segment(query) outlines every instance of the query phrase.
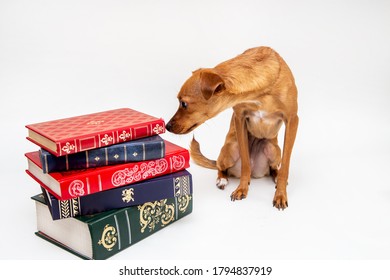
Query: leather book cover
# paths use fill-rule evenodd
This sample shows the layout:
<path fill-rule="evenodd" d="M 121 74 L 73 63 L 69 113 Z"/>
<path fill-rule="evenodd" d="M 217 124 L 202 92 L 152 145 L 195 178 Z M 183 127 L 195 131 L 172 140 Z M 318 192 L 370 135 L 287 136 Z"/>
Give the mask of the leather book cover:
<path fill-rule="evenodd" d="M 165 140 L 166 153 L 164 158 L 153 160 L 137 162 L 79 170 L 48 173 L 43 173 L 38 151 L 25 154 L 28 160 L 28 169 L 25 171 L 42 186 L 44 187 L 56 197 L 60 200 L 65 200 L 87 195 L 98 192 L 131 184 L 137 182 L 172 173 L 189 168 L 190 162 L 190 156 L 188 150 Z"/>
<path fill-rule="evenodd" d="M 112 145 L 157 134 L 161 134 L 165 132 L 165 122 L 161 119 L 137 111 L 129 108 L 122 108 L 102 112 L 49 121 L 26 125 L 28 131 L 28 135 L 27 139 L 52 153 L 57 156 L 65 155 Z"/>

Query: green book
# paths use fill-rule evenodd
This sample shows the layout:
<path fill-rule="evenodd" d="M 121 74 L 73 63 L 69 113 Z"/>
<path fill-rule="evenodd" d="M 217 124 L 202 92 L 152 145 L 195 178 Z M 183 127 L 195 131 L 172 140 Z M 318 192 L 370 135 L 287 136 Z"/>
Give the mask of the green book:
<path fill-rule="evenodd" d="M 98 214 L 58 220 L 53 220 L 42 194 L 31 197 L 36 202 L 37 230 L 36 235 L 84 259 L 106 259 L 123 250 L 187 215 L 192 212 L 192 195 L 187 195 L 164 199 L 158 201 L 148 202 L 141 205 L 107 211 Z"/>

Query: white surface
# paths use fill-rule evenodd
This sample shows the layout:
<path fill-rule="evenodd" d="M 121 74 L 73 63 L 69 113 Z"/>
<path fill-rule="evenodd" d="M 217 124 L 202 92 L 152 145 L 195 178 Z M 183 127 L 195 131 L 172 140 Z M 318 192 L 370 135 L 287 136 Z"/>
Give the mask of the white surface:
<path fill-rule="evenodd" d="M 231 202 L 229 196 L 239 182 L 233 179 L 224 192 L 215 187 L 216 172 L 192 165 L 190 169 L 194 179 L 194 209 L 191 215 L 113 257 L 117 260 L 176 259 L 278 259 L 390 259 L 390 185 L 388 180 L 390 148 L 389 104 L 390 82 L 390 1 L 247 1 L 24 1 L 0 1 L 0 113 L 2 149 L 1 178 L 1 211 L 2 231 L 0 259 L 78 259 L 72 255 L 35 236 L 35 209 L 30 197 L 39 192 L 39 187 L 24 171 L 28 165 L 23 154 L 37 148 L 26 140 L 26 124 L 123 107 L 130 107 L 169 120 L 177 108 L 176 94 L 191 71 L 201 67 L 211 67 L 254 46 L 267 45 L 276 49 L 285 59 L 294 73 L 299 91 L 299 108 L 300 124 L 292 158 L 288 190 L 290 208 L 279 212 L 271 206 L 275 187 L 268 178 L 252 181 L 248 198 L 242 201 Z M 231 111 L 227 111 L 197 129 L 195 133 L 205 154 L 216 159 L 228 128 Z M 192 135 L 178 136 L 166 133 L 163 137 L 187 148 Z"/>

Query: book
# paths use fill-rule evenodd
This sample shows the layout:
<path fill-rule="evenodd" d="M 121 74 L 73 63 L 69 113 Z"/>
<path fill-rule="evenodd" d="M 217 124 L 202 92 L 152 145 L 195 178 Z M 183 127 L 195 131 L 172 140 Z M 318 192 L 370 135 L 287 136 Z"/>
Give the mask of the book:
<path fill-rule="evenodd" d="M 192 212 L 193 200 L 191 195 L 179 196 L 145 203 L 141 205 L 128 207 L 104 212 L 98 214 L 59 220 L 53 220 L 49 210 L 42 195 L 33 196 L 36 205 L 37 227 L 36 235 L 84 259 L 106 259 L 155 233 Z"/>
<path fill-rule="evenodd" d="M 166 153 L 164 158 L 153 160 L 128 163 L 80 170 L 46 173 L 43 172 L 39 157 L 39 151 L 27 153 L 25 155 L 28 161 L 28 169 L 25 171 L 42 186 L 60 200 L 64 200 L 86 195 L 126 185 L 179 171 L 189 167 L 189 151 L 168 141 L 164 140 Z"/>
<path fill-rule="evenodd" d="M 165 132 L 165 124 L 163 120 L 137 111 L 129 108 L 121 108 L 107 111 L 44 122 L 26 125 L 28 132 L 27 139 L 57 156 L 76 153 L 83 151 L 94 149 L 145 137 L 163 133 Z"/>
<path fill-rule="evenodd" d="M 53 220 L 63 219 L 73 217 L 88 215 L 115 209 L 122 208 L 145 203 L 149 201 L 153 201 L 160 200 L 165 198 L 182 196 L 187 195 L 191 195 L 193 191 L 192 182 L 192 176 L 187 170 L 183 170 L 170 174 L 144 181 L 100 192 L 67 200 L 59 200 L 44 188 L 42 186 L 42 191 L 52 216 Z"/>
<path fill-rule="evenodd" d="M 43 149 L 40 150 L 40 159 L 43 173 L 47 173 L 59 171 L 65 171 L 79 169 L 84 169 L 102 166 L 149 160 L 163 158 L 165 155 L 165 144 L 163 139 L 158 135 L 148 137 L 104 147 L 58 157 Z"/>

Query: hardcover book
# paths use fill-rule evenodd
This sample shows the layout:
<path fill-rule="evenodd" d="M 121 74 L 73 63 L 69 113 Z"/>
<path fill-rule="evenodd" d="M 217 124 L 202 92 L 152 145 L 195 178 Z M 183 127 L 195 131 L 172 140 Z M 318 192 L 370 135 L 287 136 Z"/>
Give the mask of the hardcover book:
<path fill-rule="evenodd" d="M 27 139 L 52 153 L 57 156 L 76 153 L 83 151 L 94 149 L 145 137 L 153 135 L 160 134 L 165 132 L 165 124 L 163 120 L 128 108 L 121 108 L 97 113 L 55 120 L 27 125 L 28 133 Z"/>
<path fill-rule="evenodd" d="M 42 195 L 38 195 L 32 198 L 36 201 L 37 229 L 36 234 L 46 240 L 84 259 L 106 259 L 153 234 L 192 212 L 192 196 L 188 195 L 148 202 L 141 205 L 128 207 L 99 213 L 99 214 L 59 220 L 52 220 L 49 209 L 46 205 Z"/>
<path fill-rule="evenodd" d="M 178 197 L 192 194 L 193 190 L 192 181 L 192 175 L 186 170 L 181 171 L 159 177 L 125 186 L 112 189 L 109 190 L 67 200 L 59 200 L 42 187 L 43 194 L 52 216 L 53 220 L 95 214 L 100 212 L 142 204 L 150 201 L 154 201 L 172 197 Z"/>
<path fill-rule="evenodd" d="M 137 182 L 172 173 L 188 168 L 190 156 L 188 150 L 174 144 L 165 140 L 166 153 L 164 158 L 154 160 L 128 163 L 124 164 L 70 171 L 48 173 L 44 175 L 41 164 L 38 151 L 25 154 L 28 160 L 28 169 L 25 171 L 42 186 L 60 200 L 65 200 L 87 195 L 101 191 L 131 184 Z"/>
<path fill-rule="evenodd" d="M 102 166 L 149 160 L 163 158 L 165 155 L 165 144 L 163 139 L 158 135 L 153 136 L 117 144 L 106 147 L 99 148 L 73 154 L 62 156 L 56 156 L 43 149 L 40 150 L 40 159 L 42 168 L 44 173 L 47 173 L 59 171 L 66 171 L 80 169 L 84 169 Z"/>

